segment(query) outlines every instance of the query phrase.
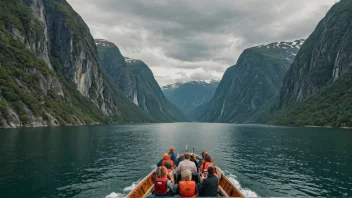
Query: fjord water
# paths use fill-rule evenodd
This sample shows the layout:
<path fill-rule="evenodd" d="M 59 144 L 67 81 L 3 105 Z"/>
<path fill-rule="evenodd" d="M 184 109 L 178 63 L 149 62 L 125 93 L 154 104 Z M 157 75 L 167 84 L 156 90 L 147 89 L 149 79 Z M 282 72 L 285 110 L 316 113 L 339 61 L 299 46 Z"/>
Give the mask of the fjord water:
<path fill-rule="evenodd" d="M 187 143 L 189 150 L 195 149 L 199 153 L 204 150 L 208 150 L 216 162 L 247 195 L 272 196 L 320 196 L 324 197 L 341 196 L 352 196 L 352 131 L 340 129 L 275 127 L 263 125 L 209 124 L 197 123 L 176 123 L 170 124 L 111 125 L 45 128 L 15 129 L 0 130 L 0 197 L 100 197 L 124 195 L 124 191 L 132 188 L 131 184 L 136 182 L 148 174 L 158 161 L 163 152 L 168 150 L 170 145 L 175 146 L 177 152 L 184 151 Z"/>

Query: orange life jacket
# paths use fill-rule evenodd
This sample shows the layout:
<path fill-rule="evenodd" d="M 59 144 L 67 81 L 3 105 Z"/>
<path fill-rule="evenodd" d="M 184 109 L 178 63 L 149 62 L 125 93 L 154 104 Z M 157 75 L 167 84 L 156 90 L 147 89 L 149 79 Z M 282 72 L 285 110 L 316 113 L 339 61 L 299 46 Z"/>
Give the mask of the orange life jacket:
<path fill-rule="evenodd" d="M 180 181 L 178 185 L 179 191 L 180 198 L 181 197 L 195 197 L 196 191 L 196 185 L 195 181 Z"/>
<path fill-rule="evenodd" d="M 217 174 L 216 168 L 214 164 L 210 162 L 206 162 L 200 169 L 201 172 L 203 173 L 204 177 L 207 177 L 208 171 L 208 167 L 211 166 L 214 168 L 214 175 L 218 175 Z"/>
<path fill-rule="evenodd" d="M 167 194 L 167 184 L 168 178 L 166 177 L 157 177 L 154 185 L 154 190 L 156 195 L 163 195 Z"/>
<path fill-rule="evenodd" d="M 162 162 L 162 166 L 165 166 L 166 162 L 168 162 L 172 165 L 171 166 L 175 168 L 176 167 L 173 161 L 169 159 L 167 160 L 163 160 Z"/>

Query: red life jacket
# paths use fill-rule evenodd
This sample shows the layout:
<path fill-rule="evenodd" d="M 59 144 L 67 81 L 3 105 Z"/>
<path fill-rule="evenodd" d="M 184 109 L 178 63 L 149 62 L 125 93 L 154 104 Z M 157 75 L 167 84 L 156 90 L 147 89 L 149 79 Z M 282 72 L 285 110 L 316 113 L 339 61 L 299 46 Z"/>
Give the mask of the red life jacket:
<path fill-rule="evenodd" d="M 215 165 L 214 164 L 210 162 L 206 162 L 202 170 L 201 170 L 205 178 L 206 176 L 207 178 L 208 171 L 208 167 L 211 166 L 214 168 L 214 175 L 216 175 L 217 174 Z"/>
<path fill-rule="evenodd" d="M 166 177 L 161 177 L 163 178 L 157 177 L 154 185 L 155 194 L 158 195 L 163 195 L 167 194 L 167 184 L 168 178 Z"/>
<path fill-rule="evenodd" d="M 181 197 L 195 197 L 196 191 L 196 185 L 195 181 L 180 181 L 178 185 L 179 191 L 180 198 Z"/>

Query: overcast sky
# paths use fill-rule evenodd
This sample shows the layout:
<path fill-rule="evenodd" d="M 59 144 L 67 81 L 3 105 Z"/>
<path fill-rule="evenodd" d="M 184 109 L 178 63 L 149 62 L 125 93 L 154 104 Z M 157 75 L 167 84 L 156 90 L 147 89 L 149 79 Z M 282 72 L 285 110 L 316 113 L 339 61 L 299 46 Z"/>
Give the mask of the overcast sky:
<path fill-rule="evenodd" d="M 82 17 L 88 25 L 94 38 L 102 38 L 115 43 L 119 48 L 124 56 L 142 60 L 151 68 L 157 81 L 161 86 L 180 81 L 220 79 L 227 68 L 235 64 L 241 52 L 248 47 L 279 41 L 291 41 L 303 38 L 307 38 L 329 9 L 338 0 L 197 0 L 67 0 Z"/>

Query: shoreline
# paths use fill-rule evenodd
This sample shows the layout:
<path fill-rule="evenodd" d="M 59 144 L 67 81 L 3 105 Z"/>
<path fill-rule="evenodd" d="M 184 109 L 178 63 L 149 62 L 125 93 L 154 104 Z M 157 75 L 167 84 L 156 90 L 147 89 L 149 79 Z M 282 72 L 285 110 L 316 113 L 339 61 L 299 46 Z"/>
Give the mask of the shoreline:
<path fill-rule="evenodd" d="M 114 122 L 110 123 L 106 123 L 94 122 L 96 123 L 82 124 L 83 123 L 77 124 L 55 125 L 39 125 L 35 126 L 31 125 L 22 126 L 10 127 L 12 126 L 6 127 L 0 126 L 0 130 L 3 129 L 13 129 L 32 128 L 44 128 L 61 127 L 65 127 L 82 126 L 86 126 L 103 125 L 107 125 L 118 124 L 122 125 L 127 124 L 145 124 L 150 122 L 145 122 L 127 123 L 129 122 L 122 123 Z M 254 124 L 265 125 L 283 127 L 295 127 L 314 128 L 319 128 L 338 129 L 343 129 L 352 130 L 352 126 L 338 127 L 327 126 L 307 125 L 300 126 L 298 125 L 277 125 L 273 124 L 257 123 L 226 123 L 208 122 L 184 122 L 187 123 L 201 123 L 220 124 L 242 124 L 244 125 L 249 124 Z M 177 122 L 155 122 L 160 124 L 169 123 L 179 123 Z"/>

